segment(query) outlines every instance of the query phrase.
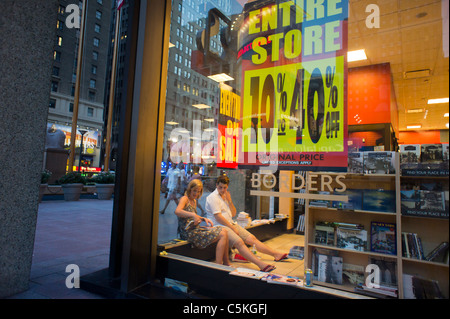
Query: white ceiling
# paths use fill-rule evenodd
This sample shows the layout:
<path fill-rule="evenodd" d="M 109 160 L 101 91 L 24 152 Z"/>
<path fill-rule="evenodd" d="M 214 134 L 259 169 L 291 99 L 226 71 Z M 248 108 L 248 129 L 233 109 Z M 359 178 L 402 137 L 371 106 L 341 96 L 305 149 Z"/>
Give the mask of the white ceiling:
<path fill-rule="evenodd" d="M 444 118 L 444 114 L 449 112 L 449 103 L 431 105 L 427 104 L 428 99 L 449 97 L 449 68 L 448 45 L 448 0 L 350 0 L 349 32 L 348 50 L 365 49 L 368 60 L 349 63 L 349 68 L 388 62 L 390 63 L 398 110 L 400 131 L 407 130 L 405 125 L 422 124 L 421 130 L 445 130 L 450 118 Z M 366 19 L 371 12 L 366 13 L 366 7 L 370 4 L 376 4 L 380 10 L 380 28 L 367 28 Z M 412 79 L 404 79 L 405 72 L 420 70 L 431 70 L 429 76 Z M 406 113 L 412 109 L 423 109 L 422 113 Z"/>

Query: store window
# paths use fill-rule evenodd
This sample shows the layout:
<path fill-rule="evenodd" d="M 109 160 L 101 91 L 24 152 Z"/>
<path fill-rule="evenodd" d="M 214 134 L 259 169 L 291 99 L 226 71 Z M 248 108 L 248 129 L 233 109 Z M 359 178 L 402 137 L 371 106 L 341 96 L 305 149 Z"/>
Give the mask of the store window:
<path fill-rule="evenodd" d="M 449 208 L 448 159 L 448 1 L 374 1 L 370 3 L 358 1 L 250 1 L 226 0 L 218 2 L 173 0 L 170 42 L 177 44 L 170 48 L 167 87 L 158 236 L 158 242 L 162 249 L 185 245 L 185 251 L 218 244 L 221 230 L 203 235 L 204 230 L 188 224 L 193 211 L 218 225 L 228 225 L 227 232 L 236 232 L 235 223 L 258 238 L 258 243 L 244 241 L 246 248 L 234 246 L 229 259 L 235 266 L 293 276 L 304 282 L 306 268 L 311 269 L 314 284 L 350 292 L 409 299 L 415 293 L 410 287 L 420 282 L 434 287 L 433 295 L 448 297 L 448 214 Z M 196 199 L 188 185 L 193 178 L 202 182 L 202 196 Z M 226 205 L 234 215 L 224 223 L 216 213 Z M 212 254 L 205 260 L 227 264 L 223 256 Z M 260 262 L 242 263 L 249 250 Z M 200 225 L 209 226 L 203 218 Z M 280 263 L 287 256 L 289 263 Z"/>

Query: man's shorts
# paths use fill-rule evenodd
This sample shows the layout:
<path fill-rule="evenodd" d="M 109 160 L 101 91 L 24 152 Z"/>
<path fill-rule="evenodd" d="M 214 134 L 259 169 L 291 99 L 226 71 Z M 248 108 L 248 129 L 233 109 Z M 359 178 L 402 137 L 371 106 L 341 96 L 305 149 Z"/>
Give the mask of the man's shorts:
<path fill-rule="evenodd" d="M 240 238 L 245 242 L 247 238 L 247 237 L 251 235 L 251 233 L 249 232 L 244 228 L 237 224 L 233 225 L 238 228 L 238 234 L 236 233 L 230 228 L 226 226 L 220 225 L 222 227 L 228 231 L 229 246 L 230 248 L 234 248 L 235 246 L 235 244 L 239 239 Z"/>

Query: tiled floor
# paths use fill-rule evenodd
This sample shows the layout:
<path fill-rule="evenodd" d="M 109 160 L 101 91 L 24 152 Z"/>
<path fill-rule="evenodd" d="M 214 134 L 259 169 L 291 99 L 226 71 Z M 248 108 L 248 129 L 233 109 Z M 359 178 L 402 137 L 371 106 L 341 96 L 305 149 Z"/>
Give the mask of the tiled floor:
<path fill-rule="evenodd" d="M 77 288 L 70 289 L 66 287 L 66 279 L 72 272 L 66 272 L 66 267 L 71 264 L 77 265 L 82 276 L 108 267 L 111 229 L 113 200 L 81 199 L 75 202 L 69 202 L 62 200 L 43 201 L 39 206 L 34 249 L 30 279 L 30 285 L 27 291 L 12 296 L 7 299 L 104 299 L 102 297 Z"/>
<path fill-rule="evenodd" d="M 304 261 L 297 259 L 287 259 L 279 262 L 275 262 L 272 256 L 257 252 L 257 255 L 263 260 L 270 264 L 274 264 L 276 268 L 273 272 L 277 274 L 288 275 L 303 278 L 304 268 Z M 263 243 L 274 249 L 288 253 L 290 248 L 294 246 L 304 246 L 304 236 L 295 234 L 285 234 L 266 241 Z M 251 263 L 247 263 L 233 262 L 233 267 L 243 267 L 258 270 L 257 266 Z"/>

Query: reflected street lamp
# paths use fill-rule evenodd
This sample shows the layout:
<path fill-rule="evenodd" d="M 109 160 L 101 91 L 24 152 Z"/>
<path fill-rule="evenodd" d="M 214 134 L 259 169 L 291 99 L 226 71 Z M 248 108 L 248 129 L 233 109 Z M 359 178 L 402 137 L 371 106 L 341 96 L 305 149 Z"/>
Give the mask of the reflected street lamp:
<path fill-rule="evenodd" d="M 84 133 L 85 135 L 88 131 L 89 130 L 84 130 L 78 129 L 79 133 L 80 131 L 81 137 L 81 142 L 80 146 L 79 159 L 78 172 L 82 171 L 81 170 L 81 159 L 82 155 L 83 145 Z"/>

